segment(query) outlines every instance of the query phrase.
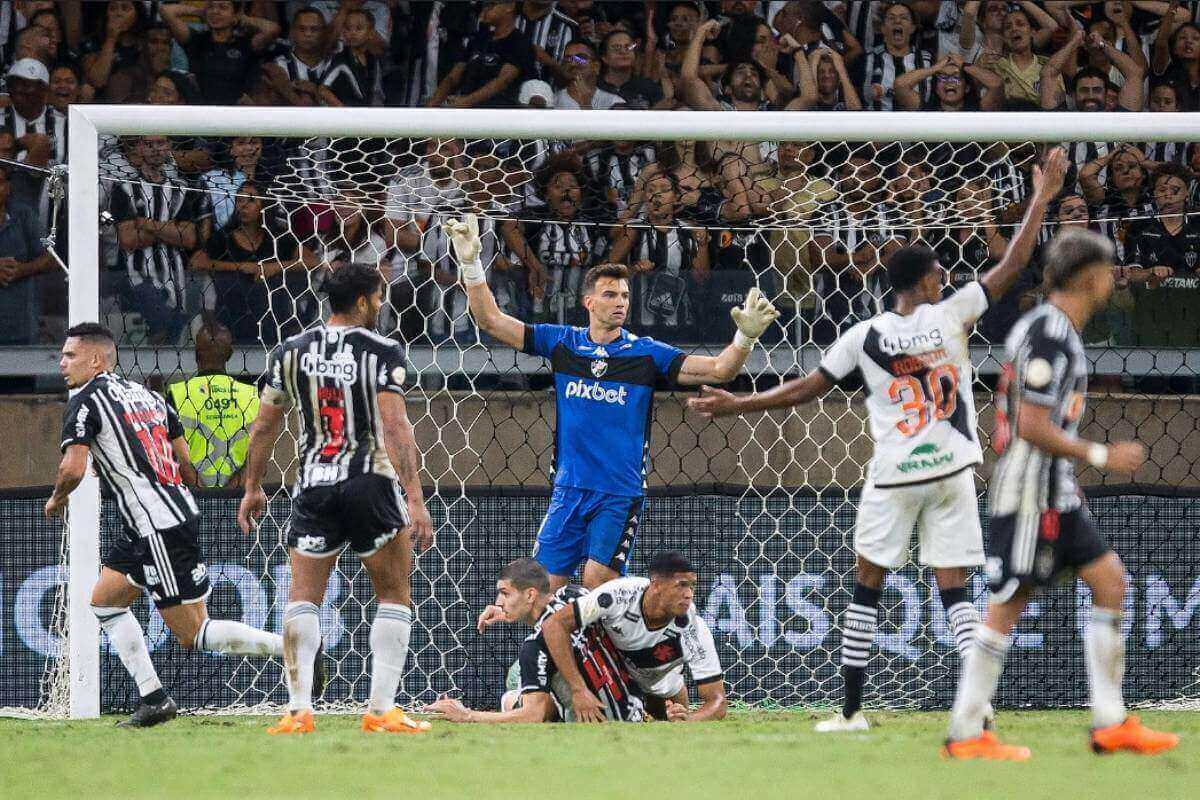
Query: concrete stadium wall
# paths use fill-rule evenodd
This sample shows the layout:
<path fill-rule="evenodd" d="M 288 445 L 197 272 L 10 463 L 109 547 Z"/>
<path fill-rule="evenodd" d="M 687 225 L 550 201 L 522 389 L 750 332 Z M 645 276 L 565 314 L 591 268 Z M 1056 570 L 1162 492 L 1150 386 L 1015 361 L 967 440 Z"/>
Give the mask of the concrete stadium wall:
<path fill-rule="evenodd" d="M 697 482 L 822 487 L 831 484 L 854 486 L 862 482 L 862 467 L 871 453 L 862 400 L 841 398 L 783 413 L 709 423 L 683 411 L 684 393 L 658 396 L 652 443 L 652 485 L 686 486 Z M 548 392 L 496 392 L 481 397 L 443 392 L 427 400 L 417 393 L 408 398 L 409 411 L 425 461 L 426 483 L 545 486 L 551 459 L 554 404 Z M 1107 395 L 1091 397 L 1082 435 L 1103 441 L 1137 437 L 1152 448 L 1150 460 L 1132 479 L 1137 483 L 1200 487 L 1200 397 L 1158 397 Z M 52 484 L 56 468 L 64 400 L 45 396 L 0 396 L 0 488 Z M 276 450 L 275 464 L 288 465 L 295 459 L 292 441 L 284 436 Z M 989 394 L 977 396 L 982 431 L 993 428 Z M 1087 469 L 1082 477 L 1088 485 L 1104 482 L 1096 470 Z M 267 481 L 278 481 L 281 473 L 273 466 Z M 994 458 L 989 452 L 983 474 L 988 475 Z M 1128 482 L 1127 477 L 1110 477 L 1107 483 Z"/>

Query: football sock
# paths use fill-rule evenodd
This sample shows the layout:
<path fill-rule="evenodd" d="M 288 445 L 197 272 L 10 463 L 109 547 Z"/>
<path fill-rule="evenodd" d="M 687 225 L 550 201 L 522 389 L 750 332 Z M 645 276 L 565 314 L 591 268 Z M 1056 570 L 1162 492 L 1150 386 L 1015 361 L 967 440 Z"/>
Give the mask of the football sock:
<path fill-rule="evenodd" d="M 984 624 L 977 628 L 975 642 L 967 656 L 962 670 L 950 721 L 949 739 L 957 741 L 978 737 L 982 733 L 986 708 L 993 698 L 1011 641 L 1011 637 L 998 633 Z"/>
<path fill-rule="evenodd" d="M 848 719 L 861 709 L 866 666 L 878 623 L 878 607 L 882 590 L 868 587 L 860 583 L 856 583 L 852 600 L 844 612 L 842 626 L 841 660 L 845 694 L 842 715 Z"/>
<path fill-rule="evenodd" d="M 319 610 L 315 604 L 301 601 L 288 603 L 284 617 L 283 636 L 284 658 L 287 669 L 289 696 L 289 711 L 296 712 L 312 709 L 313 662 L 321 642 Z"/>
<path fill-rule="evenodd" d="M 394 707 L 396 694 L 403 672 L 408 652 L 412 620 L 412 612 L 406 605 L 393 603 L 380 603 L 371 626 L 369 641 L 372 658 L 372 666 L 369 702 L 369 711 L 376 715 L 382 715 Z"/>
<path fill-rule="evenodd" d="M 967 598 L 965 587 L 943 589 L 939 593 L 960 660 L 961 665 L 974 642 L 980 619 L 977 609 Z"/>
<path fill-rule="evenodd" d="M 253 655 L 283 655 L 283 639 L 280 635 L 260 630 L 239 622 L 226 620 L 206 619 L 201 625 L 195 641 L 197 649 L 226 654 Z"/>
<path fill-rule="evenodd" d="M 92 610 L 123 664 L 134 680 L 144 702 L 157 703 L 167 698 L 152 662 L 142 630 L 138 622 L 128 608 L 93 606 Z"/>
<path fill-rule="evenodd" d="M 1125 666 L 1125 644 L 1122 629 L 1122 611 L 1093 607 L 1085 639 L 1086 661 L 1090 687 L 1094 727 L 1099 728 L 1120 724 L 1127 717 L 1122 695 L 1122 684 Z"/>

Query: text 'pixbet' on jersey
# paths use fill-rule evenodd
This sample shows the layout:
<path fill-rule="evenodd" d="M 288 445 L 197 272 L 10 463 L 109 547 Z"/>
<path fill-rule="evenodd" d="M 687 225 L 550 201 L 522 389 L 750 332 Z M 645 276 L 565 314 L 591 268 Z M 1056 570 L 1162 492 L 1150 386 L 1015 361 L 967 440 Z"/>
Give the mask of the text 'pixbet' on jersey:
<path fill-rule="evenodd" d="M 628 392 L 626 385 L 615 388 L 606 387 L 598 381 L 590 382 L 579 379 L 567 383 L 566 392 L 566 398 L 578 397 L 583 399 L 625 406 Z"/>

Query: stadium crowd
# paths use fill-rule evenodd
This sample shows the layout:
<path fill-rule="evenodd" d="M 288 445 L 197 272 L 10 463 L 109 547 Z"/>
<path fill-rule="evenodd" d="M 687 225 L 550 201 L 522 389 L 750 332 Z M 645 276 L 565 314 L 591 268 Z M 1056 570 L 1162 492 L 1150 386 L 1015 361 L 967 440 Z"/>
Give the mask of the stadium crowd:
<path fill-rule="evenodd" d="M 757 283 L 785 310 L 775 340 L 822 344 L 890 302 L 880 262 L 904 242 L 925 241 L 939 252 L 953 290 L 998 259 L 1027 204 L 1038 147 L 1022 143 L 954 146 L 898 143 L 486 141 L 185 139 L 145 136 L 103 142 L 102 291 L 109 314 L 122 316 L 127 341 L 183 344 L 208 309 L 243 343 L 277 341 L 318 317 L 321 274 L 351 260 L 378 262 L 391 288 L 385 327 L 407 342 L 475 341 L 442 221 L 471 208 L 483 215 L 488 276 L 504 309 L 525 320 L 579 322 L 579 282 L 588 265 L 623 262 L 636 272 L 630 328 L 677 342 L 727 341 L 732 329 L 727 310 Z M 49 168 L 66 161 L 66 109 L 74 102 L 290 106 L 821 111 L 1190 111 L 1200 106 L 1200 5 L 1175 2 L 751 2 L 546 2 L 111 2 L 105 4 L 16 0 L 0 10 L 0 51 L 5 83 L 0 129 L 0 344 L 57 340 L 66 303 L 63 275 L 40 241 L 55 220 Z M 1089 225 L 1116 240 L 1121 263 L 1113 306 L 1086 335 L 1091 344 L 1193 346 L 1200 340 L 1200 219 L 1190 214 L 1200 194 L 1200 147 L 1176 143 L 1071 142 L 1073 169 L 1048 225 Z M 1041 292 L 1037 256 L 1010 300 L 991 309 L 980 325 L 980 340 L 998 341 Z M 65 256 L 65 208 L 59 208 L 57 251 Z"/>

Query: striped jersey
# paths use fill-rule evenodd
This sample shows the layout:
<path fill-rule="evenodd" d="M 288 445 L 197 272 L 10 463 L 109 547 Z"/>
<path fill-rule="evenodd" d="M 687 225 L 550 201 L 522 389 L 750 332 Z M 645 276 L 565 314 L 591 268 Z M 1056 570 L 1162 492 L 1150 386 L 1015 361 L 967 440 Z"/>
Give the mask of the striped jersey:
<path fill-rule="evenodd" d="M 401 393 L 407 365 L 399 343 L 361 327 L 321 326 L 289 338 L 271 353 L 261 400 L 274 405 L 296 403 L 300 418 L 299 463 L 293 495 L 313 486 L 336 484 L 354 476 L 372 473 L 393 479 L 397 477 L 387 455 L 378 400 L 380 392 Z"/>
<path fill-rule="evenodd" d="M 189 490 L 182 482 L 179 466 L 171 442 L 185 434 L 177 414 L 160 395 L 110 372 L 96 375 L 70 399 L 66 409 L 60 448 L 64 451 L 72 445 L 87 445 L 102 484 L 115 500 L 123 520 L 132 533 L 144 537 L 188 523 L 198 517 L 198 508 Z"/>
<path fill-rule="evenodd" d="M 606 718 L 613 721 L 644 721 L 645 713 L 641 692 L 630 676 L 617 649 L 599 624 L 571 632 L 571 645 L 577 666 L 588 687 L 600 701 Z M 535 624 L 534 630 L 521 645 L 518 656 L 521 694 L 548 692 L 563 722 L 575 721 L 571 688 L 562 677 L 545 643 L 542 626 L 554 613 L 586 593 L 581 587 L 568 584 L 556 592 Z"/>
<path fill-rule="evenodd" d="M 973 281 L 937 304 L 923 304 L 908 316 L 887 312 L 853 326 L 827 350 L 818 369 L 836 384 L 856 372 L 861 372 L 875 451 L 866 474 L 869 482 L 878 487 L 909 485 L 941 478 L 982 462 L 982 453 L 977 436 L 968 335 L 975 323 L 988 308 L 989 298 L 983 284 Z"/>
<path fill-rule="evenodd" d="M 1006 342 L 1009 361 L 997 405 L 1006 412 L 997 416 L 997 434 L 1001 442 L 1007 444 L 993 474 L 990 487 L 990 509 L 993 516 L 1016 514 L 1037 515 L 1046 510 L 1071 511 L 1082 505 L 1073 462 L 1070 458 L 1057 458 L 1038 449 L 1021 437 L 1020 406 L 1023 401 L 1050 408 L 1050 420 L 1072 437 L 1077 434 L 1085 406 L 1088 364 L 1081 338 L 1066 314 L 1056 306 L 1046 303 L 1026 313 L 1015 325 Z"/>

